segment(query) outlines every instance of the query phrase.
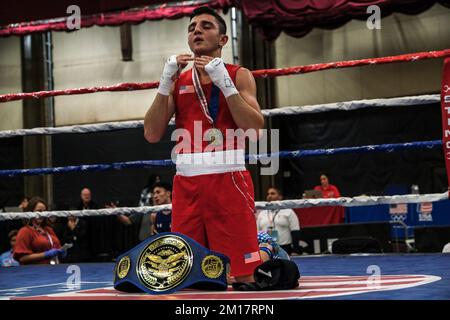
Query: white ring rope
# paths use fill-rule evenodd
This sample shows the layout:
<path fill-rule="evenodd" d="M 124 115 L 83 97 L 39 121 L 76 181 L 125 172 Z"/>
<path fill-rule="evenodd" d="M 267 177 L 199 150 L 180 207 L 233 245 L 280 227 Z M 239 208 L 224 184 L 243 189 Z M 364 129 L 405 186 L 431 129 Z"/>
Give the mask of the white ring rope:
<path fill-rule="evenodd" d="M 410 203 L 433 202 L 445 200 L 449 199 L 448 191 L 443 193 L 416 195 L 417 194 L 386 196 L 369 196 L 347 197 L 324 199 L 299 199 L 268 202 L 255 202 L 255 206 L 257 210 L 262 210 L 289 209 L 328 206 L 336 206 L 351 207 L 390 204 L 403 204 Z M 42 217 L 61 217 L 74 216 L 78 217 L 87 216 L 105 216 L 137 213 L 142 214 L 161 211 L 171 209 L 171 205 L 166 205 L 139 207 L 125 207 L 91 210 L 46 211 L 42 212 L 10 212 L 0 213 L 0 221 L 20 219 L 28 219 Z"/>
<path fill-rule="evenodd" d="M 289 106 L 271 109 L 262 110 L 263 115 L 267 116 L 290 115 L 327 112 L 332 111 L 350 111 L 360 109 L 376 107 L 394 107 L 409 106 L 430 104 L 439 103 L 440 101 L 440 96 L 438 93 L 433 95 L 427 95 L 411 96 L 391 98 L 366 99 L 322 104 L 298 106 Z"/>
<path fill-rule="evenodd" d="M 437 103 L 440 101 L 440 94 L 426 95 L 379 99 L 369 99 L 323 104 L 299 106 L 289 106 L 262 110 L 263 115 L 269 117 L 283 115 L 293 115 L 324 112 L 340 110 L 341 111 L 348 111 L 373 107 L 387 107 L 406 106 L 421 105 Z M 59 127 L 42 127 L 30 129 L 20 129 L 0 131 L 0 138 L 7 138 L 19 136 L 36 135 L 51 135 L 69 133 L 85 133 L 100 132 L 139 128 L 143 128 L 143 120 L 137 120 L 135 121 L 124 121 L 103 123 L 80 125 L 65 126 Z M 171 125 L 176 124 L 173 117 L 169 124 Z"/>
<path fill-rule="evenodd" d="M 143 120 L 138 120 L 134 121 L 127 121 L 113 122 L 92 124 L 80 125 L 65 126 L 57 127 L 42 127 L 30 129 L 22 129 L 8 130 L 0 131 L 0 138 L 8 138 L 17 136 L 40 135 L 50 135 L 70 133 L 84 133 L 101 132 L 127 129 L 142 128 L 143 126 Z"/>

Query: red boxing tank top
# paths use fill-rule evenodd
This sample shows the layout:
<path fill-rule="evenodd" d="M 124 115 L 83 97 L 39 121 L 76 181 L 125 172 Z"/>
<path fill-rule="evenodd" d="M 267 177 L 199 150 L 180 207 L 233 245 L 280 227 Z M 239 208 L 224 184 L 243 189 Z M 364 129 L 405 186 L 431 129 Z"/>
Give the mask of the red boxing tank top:
<path fill-rule="evenodd" d="M 181 74 L 175 84 L 173 95 L 175 106 L 175 121 L 177 129 L 185 129 L 188 134 L 178 139 L 178 143 L 175 152 L 178 153 L 190 153 L 203 152 L 210 143 L 201 139 L 207 130 L 213 127 L 207 119 L 202 110 L 201 105 L 195 90 L 192 78 L 192 68 Z M 224 143 L 220 146 L 215 147 L 215 151 L 224 150 L 244 149 L 245 144 L 238 143 L 236 139 L 226 139 L 226 129 L 238 129 L 238 128 L 232 117 L 226 99 L 221 91 L 219 94 L 219 104 L 217 117 L 214 122 L 214 127 L 221 130 Z M 239 65 L 224 64 L 234 84 L 236 85 L 236 74 L 240 67 Z M 212 82 L 202 85 L 203 90 L 209 106 L 210 102 L 212 86 Z M 200 122 L 201 124 L 201 135 L 199 139 L 194 139 L 194 123 L 198 121 L 196 130 L 199 134 Z"/>

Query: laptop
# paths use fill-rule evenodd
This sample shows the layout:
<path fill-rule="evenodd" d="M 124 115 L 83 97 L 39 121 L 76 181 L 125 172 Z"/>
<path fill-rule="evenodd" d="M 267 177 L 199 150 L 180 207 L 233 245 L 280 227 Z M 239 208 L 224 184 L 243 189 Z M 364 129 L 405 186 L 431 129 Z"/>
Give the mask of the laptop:
<path fill-rule="evenodd" d="M 303 195 L 303 198 L 310 199 L 322 198 L 323 196 L 323 195 L 322 191 L 316 190 L 306 190 Z"/>
<path fill-rule="evenodd" d="M 17 206 L 13 206 L 11 207 L 5 207 L 3 208 L 4 212 L 23 212 L 23 210 Z"/>

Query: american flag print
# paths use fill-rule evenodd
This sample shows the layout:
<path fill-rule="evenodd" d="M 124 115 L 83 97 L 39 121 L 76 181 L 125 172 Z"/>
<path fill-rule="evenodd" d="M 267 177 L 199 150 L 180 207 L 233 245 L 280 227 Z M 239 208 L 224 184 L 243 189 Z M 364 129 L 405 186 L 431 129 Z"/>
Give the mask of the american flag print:
<path fill-rule="evenodd" d="M 193 93 L 195 92 L 194 87 L 193 85 L 183 85 L 179 87 L 179 94 L 186 94 Z"/>
<path fill-rule="evenodd" d="M 389 211 L 390 214 L 407 214 L 408 211 L 407 204 L 390 204 Z"/>
<path fill-rule="evenodd" d="M 259 252 L 251 252 L 253 253 L 248 253 L 244 255 L 244 259 L 245 263 L 249 263 L 259 261 L 260 259 Z"/>
<path fill-rule="evenodd" d="M 433 209 L 433 206 L 432 202 L 423 202 L 419 204 L 418 205 L 418 209 L 417 211 L 421 213 L 431 213 Z"/>

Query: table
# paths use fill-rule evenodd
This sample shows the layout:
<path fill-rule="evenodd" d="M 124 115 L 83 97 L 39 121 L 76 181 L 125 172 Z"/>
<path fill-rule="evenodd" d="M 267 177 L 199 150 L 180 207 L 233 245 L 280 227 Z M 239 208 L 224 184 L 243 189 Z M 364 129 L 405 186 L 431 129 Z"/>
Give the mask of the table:
<path fill-rule="evenodd" d="M 303 208 L 293 209 L 299 219 L 300 224 L 300 228 L 305 227 L 327 225 L 345 223 L 345 208 L 338 206 L 327 206 L 323 207 L 317 207 Z"/>

